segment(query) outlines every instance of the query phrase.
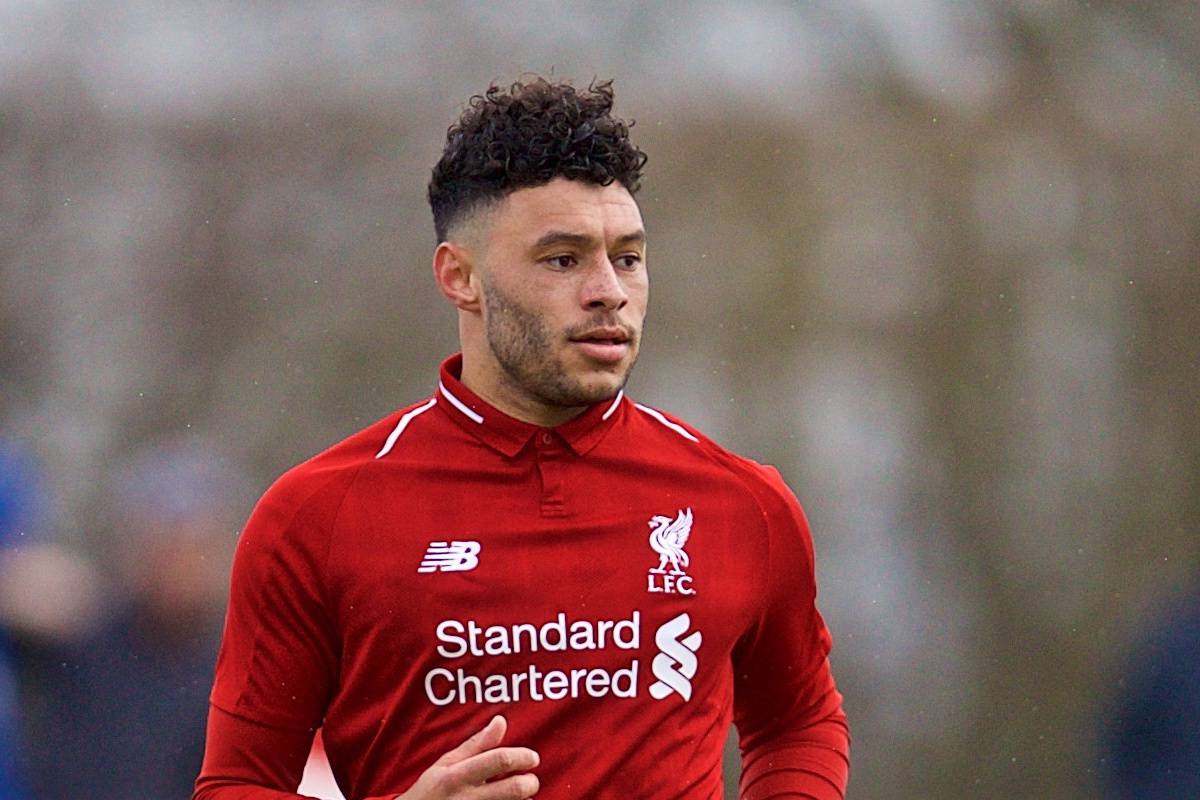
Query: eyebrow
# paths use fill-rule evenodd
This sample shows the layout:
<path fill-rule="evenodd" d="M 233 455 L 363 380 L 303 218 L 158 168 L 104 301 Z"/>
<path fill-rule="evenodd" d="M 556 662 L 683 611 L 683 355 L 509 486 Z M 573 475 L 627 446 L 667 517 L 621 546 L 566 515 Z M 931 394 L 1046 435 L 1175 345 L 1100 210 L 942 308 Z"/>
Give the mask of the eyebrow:
<path fill-rule="evenodd" d="M 534 249 L 540 249 L 556 245 L 564 245 L 585 246 L 594 244 L 596 240 L 593 236 L 586 234 L 574 233 L 566 231 L 550 231 L 541 236 L 533 245 Z M 644 244 L 646 240 L 645 230 L 638 230 L 618 237 L 613 244 L 617 246 L 624 246 L 632 244 Z"/>

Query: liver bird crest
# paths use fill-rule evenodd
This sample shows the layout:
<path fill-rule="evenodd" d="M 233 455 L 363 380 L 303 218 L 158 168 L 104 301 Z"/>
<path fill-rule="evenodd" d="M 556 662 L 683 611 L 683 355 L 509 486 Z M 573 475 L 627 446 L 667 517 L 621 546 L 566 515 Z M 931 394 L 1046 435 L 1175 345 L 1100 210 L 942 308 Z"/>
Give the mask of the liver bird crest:
<path fill-rule="evenodd" d="M 671 574 L 684 574 L 683 569 L 689 565 L 689 558 L 684 548 L 690 535 L 692 523 L 692 509 L 678 510 L 678 514 L 673 520 L 670 516 L 654 515 L 647 524 L 652 528 L 649 538 L 650 545 L 660 556 L 659 566 L 649 571 L 657 573 L 666 573 L 668 563 L 671 568 Z"/>

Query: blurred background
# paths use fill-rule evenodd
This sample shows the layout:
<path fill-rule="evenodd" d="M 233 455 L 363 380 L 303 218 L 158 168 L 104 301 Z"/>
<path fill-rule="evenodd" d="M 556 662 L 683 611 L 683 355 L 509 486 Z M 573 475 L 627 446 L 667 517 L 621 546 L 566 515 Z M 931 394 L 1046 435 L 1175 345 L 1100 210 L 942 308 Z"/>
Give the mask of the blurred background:
<path fill-rule="evenodd" d="M 1200 761 L 1200 525 L 1200 15 L 1194 2 L 888 0 L 710 3 L 367 3 L 0 0 L 0 800 L 182 797 L 196 773 L 232 545 L 255 499 L 282 470 L 386 414 L 432 394 L 438 362 L 457 347 L 453 313 L 434 291 L 428 262 L 435 241 L 424 190 L 447 128 L 472 93 L 531 71 L 584 83 L 614 77 L 618 108 L 651 158 L 640 202 L 649 227 L 653 296 L 643 356 L 629 389 L 639 400 L 680 415 L 731 449 L 780 467 L 812 518 L 821 606 L 835 637 L 834 663 L 855 737 L 850 799 L 1173 797 Z M 313 792 L 335 796 L 314 772 Z"/>

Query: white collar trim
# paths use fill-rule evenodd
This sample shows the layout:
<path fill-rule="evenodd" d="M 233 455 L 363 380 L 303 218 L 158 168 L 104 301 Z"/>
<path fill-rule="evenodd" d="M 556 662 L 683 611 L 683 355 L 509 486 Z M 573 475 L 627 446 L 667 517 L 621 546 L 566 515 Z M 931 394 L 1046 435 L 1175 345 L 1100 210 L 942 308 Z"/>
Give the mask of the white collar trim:
<path fill-rule="evenodd" d="M 477 424 L 483 424 L 484 418 L 469 407 L 447 389 L 443 382 L 439 381 L 439 390 L 453 406 L 466 416 Z"/>

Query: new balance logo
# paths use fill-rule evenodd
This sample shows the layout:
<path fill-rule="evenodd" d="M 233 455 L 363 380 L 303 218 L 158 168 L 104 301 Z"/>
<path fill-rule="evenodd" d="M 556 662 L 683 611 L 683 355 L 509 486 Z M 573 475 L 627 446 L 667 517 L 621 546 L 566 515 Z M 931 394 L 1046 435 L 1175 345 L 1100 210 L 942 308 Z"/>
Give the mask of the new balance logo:
<path fill-rule="evenodd" d="M 478 566 L 481 547 L 479 541 L 469 541 L 455 540 L 450 542 L 440 541 L 431 542 L 417 571 L 419 573 L 469 571 Z"/>
<path fill-rule="evenodd" d="M 692 693 L 691 680 L 697 671 L 698 661 L 695 654 L 702 642 L 702 634 L 697 630 L 684 638 L 680 638 L 690 627 L 690 615 L 683 613 L 660 626 L 655 635 L 655 643 L 661 652 L 652 661 L 651 668 L 656 681 L 648 689 L 653 699 L 662 700 L 674 692 L 682 696 L 685 701 L 689 701 Z"/>

